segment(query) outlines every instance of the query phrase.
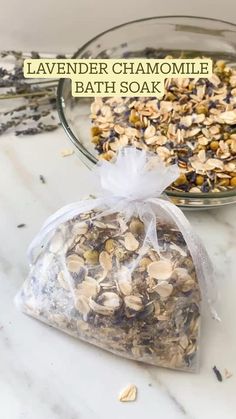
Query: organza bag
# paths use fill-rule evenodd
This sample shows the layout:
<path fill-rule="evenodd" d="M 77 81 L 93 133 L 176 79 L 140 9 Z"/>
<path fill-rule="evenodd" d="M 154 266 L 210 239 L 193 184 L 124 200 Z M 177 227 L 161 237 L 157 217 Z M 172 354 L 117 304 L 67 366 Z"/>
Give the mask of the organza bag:
<path fill-rule="evenodd" d="M 180 209 L 160 195 L 178 176 L 178 170 L 176 166 L 165 168 L 158 158 L 132 148 L 126 148 L 121 151 L 114 163 L 103 161 L 95 170 L 95 175 L 99 176 L 103 192 L 102 198 L 78 202 L 62 208 L 48 219 L 31 245 L 29 252 L 31 267 L 29 275 L 16 299 L 18 306 L 26 313 L 74 336 L 124 357 L 164 367 L 190 371 L 197 370 L 201 308 L 201 298 L 203 294 L 210 300 L 209 290 L 212 284 L 212 268 L 204 248 Z"/>

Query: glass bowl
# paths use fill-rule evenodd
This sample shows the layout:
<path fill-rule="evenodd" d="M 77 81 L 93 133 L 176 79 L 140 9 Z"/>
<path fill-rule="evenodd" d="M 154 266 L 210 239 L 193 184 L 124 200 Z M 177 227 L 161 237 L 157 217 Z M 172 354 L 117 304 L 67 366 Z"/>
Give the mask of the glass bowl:
<path fill-rule="evenodd" d="M 135 57 L 144 57 L 143 51 L 145 50 L 145 57 L 153 57 L 153 50 L 155 50 L 155 58 L 162 58 L 169 54 L 178 58 L 183 51 L 187 57 L 192 57 L 202 55 L 216 59 L 223 59 L 232 67 L 236 67 L 236 25 L 218 20 L 205 18 L 185 16 L 165 16 L 138 20 L 115 27 L 100 34 L 88 42 L 75 53 L 73 58 L 121 58 L 133 53 Z M 98 162 L 98 155 L 91 141 L 90 106 L 93 98 L 74 98 L 71 93 L 71 82 L 68 78 L 59 80 L 57 97 L 59 116 L 63 127 L 76 149 L 81 160 L 90 168 Z M 219 192 L 195 193 L 173 191 L 166 191 L 172 201 L 177 205 L 187 209 L 205 209 L 236 203 L 236 188 Z"/>

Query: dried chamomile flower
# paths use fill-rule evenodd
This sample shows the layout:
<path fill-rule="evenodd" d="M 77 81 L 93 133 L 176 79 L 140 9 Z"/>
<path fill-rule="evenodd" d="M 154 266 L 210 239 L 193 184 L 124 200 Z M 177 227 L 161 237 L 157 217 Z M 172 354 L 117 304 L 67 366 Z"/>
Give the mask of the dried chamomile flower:
<path fill-rule="evenodd" d="M 116 246 L 116 244 L 115 240 L 111 239 L 107 239 L 109 240 L 106 240 L 105 244 L 105 248 L 106 252 L 111 253 L 115 250 Z"/>
<path fill-rule="evenodd" d="M 144 233 L 144 226 L 143 222 L 136 218 L 132 220 L 129 226 L 129 228 L 132 234 L 136 235 L 140 235 Z"/>
<path fill-rule="evenodd" d="M 94 250 L 87 250 L 83 255 L 87 263 L 93 264 L 97 264 L 99 259 L 99 255 L 98 251 Z"/>

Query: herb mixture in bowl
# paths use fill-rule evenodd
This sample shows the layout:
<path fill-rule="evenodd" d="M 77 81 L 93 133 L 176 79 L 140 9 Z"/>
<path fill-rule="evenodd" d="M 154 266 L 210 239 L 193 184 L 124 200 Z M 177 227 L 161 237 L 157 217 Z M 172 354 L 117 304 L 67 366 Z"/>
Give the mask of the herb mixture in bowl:
<path fill-rule="evenodd" d="M 158 154 L 167 165 L 177 163 L 180 169 L 180 176 L 171 187 L 172 190 L 197 193 L 218 192 L 236 188 L 236 70 L 227 65 L 222 59 L 214 62 L 212 78 L 208 79 L 182 79 L 178 78 L 165 80 L 165 94 L 162 99 L 138 97 L 132 98 L 95 98 L 91 105 L 92 136 L 91 140 L 100 157 L 109 160 L 113 158 L 119 149 L 125 146 L 132 146 L 142 149 L 148 149 Z"/>
<path fill-rule="evenodd" d="M 119 148 L 127 145 L 149 149 L 159 154 L 166 164 L 178 163 L 181 175 L 177 182 L 167 189 L 166 193 L 175 204 L 185 209 L 207 209 L 236 203 L 236 166 L 235 162 L 236 108 L 236 25 L 214 19 L 184 16 L 164 16 L 144 19 L 127 23 L 103 32 L 85 44 L 74 54 L 74 58 L 140 58 L 163 59 L 169 57 L 186 59 L 200 57 L 213 59 L 214 73 L 212 79 L 166 79 L 165 94 L 161 101 L 156 98 L 107 98 L 101 99 L 73 97 L 71 91 L 71 80 L 61 79 L 58 86 L 58 111 L 62 125 L 75 148 L 80 159 L 90 168 L 101 158 L 111 159 Z"/>

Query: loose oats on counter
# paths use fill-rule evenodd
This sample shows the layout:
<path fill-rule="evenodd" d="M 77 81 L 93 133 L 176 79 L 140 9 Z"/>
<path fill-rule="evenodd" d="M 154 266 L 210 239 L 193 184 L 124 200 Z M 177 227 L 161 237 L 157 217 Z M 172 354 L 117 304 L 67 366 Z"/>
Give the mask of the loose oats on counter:
<path fill-rule="evenodd" d="M 211 282 L 212 268 L 204 248 L 180 209 L 170 202 L 160 198 L 162 191 L 178 177 L 178 170 L 176 166 L 166 167 L 155 155 L 152 161 L 150 155 L 131 147 L 120 151 L 116 162 L 111 163 L 103 161 L 96 171 L 105 190 L 110 192 L 101 198 L 82 201 L 68 205 L 50 217 L 34 240 L 31 246 L 31 269 L 29 275 L 17 297 L 17 303 L 24 312 L 71 335 L 121 356 L 159 366 L 189 371 L 196 371 L 198 364 L 201 301 L 202 291 L 207 292 L 207 281 Z M 33 255 L 37 249 L 37 256 Z"/>
<path fill-rule="evenodd" d="M 171 186 L 171 190 L 190 192 L 217 192 L 235 188 L 236 184 L 236 69 L 231 68 L 223 61 L 215 61 L 213 68 L 213 76 L 209 79 L 168 79 L 165 83 L 165 94 L 162 100 L 141 97 L 129 98 L 96 98 L 91 106 L 92 136 L 92 141 L 101 158 L 108 160 L 112 159 L 120 148 L 127 146 L 133 146 L 139 149 L 149 150 L 158 154 L 167 165 L 177 163 L 180 169 L 180 176 Z"/>

